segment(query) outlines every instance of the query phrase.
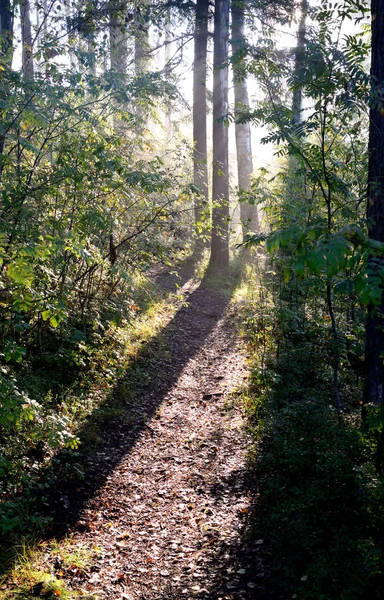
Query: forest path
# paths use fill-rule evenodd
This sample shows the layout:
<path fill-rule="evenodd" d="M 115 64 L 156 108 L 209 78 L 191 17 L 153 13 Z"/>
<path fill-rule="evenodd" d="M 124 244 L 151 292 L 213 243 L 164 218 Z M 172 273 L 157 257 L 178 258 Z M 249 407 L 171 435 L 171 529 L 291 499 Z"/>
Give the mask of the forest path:
<path fill-rule="evenodd" d="M 176 316 L 168 326 L 158 355 L 151 357 L 148 382 L 141 391 L 142 401 L 137 403 L 137 410 L 146 412 L 149 417 L 132 440 L 128 429 L 118 425 L 109 434 L 119 447 L 119 457 L 94 494 L 85 501 L 70 531 L 70 546 L 92 553 L 91 569 L 65 569 L 55 553 L 47 554 L 45 562 L 55 574 L 82 596 L 113 600 L 190 600 L 239 600 L 262 597 L 257 577 L 257 542 L 245 542 L 247 514 L 251 507 L 246 461 L 248 443 L 243 414 L 231 395 L 248 378 L 245 351 L 236 329 L 236 306 L 229 302 L 229 298 L 207 284 L 190 279 L 183 288 L 183 302 Z M 92 470 L 97 470 L 102 461 L 108 465 L 108 449 L 91 457 Z"/>

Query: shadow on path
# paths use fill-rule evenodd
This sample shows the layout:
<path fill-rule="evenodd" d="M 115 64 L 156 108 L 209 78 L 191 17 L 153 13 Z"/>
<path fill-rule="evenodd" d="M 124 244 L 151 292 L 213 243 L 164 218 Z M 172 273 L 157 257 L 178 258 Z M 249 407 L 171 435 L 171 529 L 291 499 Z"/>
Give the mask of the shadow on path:
<path fill-rule="evenodd" d="M 236 283 L 228 278 L 225 295 L 212 287 L 209 276 L 204 278 L 198 288 L 192 281 L 188 284 L 187 279 L 191 272 L 186 271 L 179 278 L 160 272 L 156 274 L 157 282 L 165 291 L 172 291 L 177 281 L 186 287 L 184 303 L 172 319 L 160 333 L 142 347 L 137 356 L 131 362 L 106 401 L 100 413 L 104 420 L 98 421 L 99 443 L 93 448 L 82 443 L 78 457 L 65 451 L 58 456 L 52 473 L 57 479 L 58 483 L 54 491 L 49 494 L 49 502 L 40 506 L 40 513 L 53 516 L 54 525 L 47 536 L 64 536 L 72 530 L 85 531 L 93 524 L 87 522 L 86 510 L 111 474 L 131 451 L 143 431 L 150 428 L 148 424 L 178 379 L 185 366 L 203 346 L 225 311 Z M 212 538 L 212 532 L 208 532 L 201 540 L 201 548 L 205 548 L 206 566 L 210 576 L 208 581 L 202 582 L 201 591 L 192 594 L 198 600 L 216 600 L 220 598 L 234 600 L 273 600 L 264 582 L 267 578 L 260 541 L 253 533 L 254 514 L 252 504 L 248 513 L 241 515 L 240 526 L 231 538 L 221 540 Z M 255 488 L 252 473 L 242 467 L 213 485 L 206 481 L 207 491 L 220 505 L 224 498 L 235 498 Z M 148 589 L 151 600 L 179 600 L 186 597 L 179 583 L 169 583 L 168 587 L 157 592 Z M 94 428 L 94 413 L 79 433 L 79 438 L 88 439 Z M 74 478 L 73 461 L 84 474 L 83 481 Z M 108 418 L 108 407 L 112 408 L 117 405 L 121 415 Z M 126 385 L 135 387 L 130 392 L 124 407 Z M 3 565 L 0 569 L 0 573 L 7 573 Z M 116 599 L 121 597 L 116 589 Z"/>
<path fill-rule="evenodd" d="M 276 592 L 271 582 L 267 556 L 264 546 L 264 542 L 257 532 L 258 527 L 257 522 L 259 518 L 257 506 L 257 498 L 254 497 L 247 514 L 243 513 L 240 526 L 234 530 L 232 538 L 222 539 L 215 539 L 215 532 L 209 532 L 202 538 L 201 547 L 204 552 L 204 573 L 209 573 L 209 577 L 195 581 L 201 585 L 190 587 L 186 596 L 185 582 L 170 581 L 168 585 L 157 593 L 151 590 L 148 595 L 141 595 L 139 600 L 180 600 L 184 598 L 198 600 L 285 600 L 283 595 Z M 223 493 L 234 502 L 243 495 L 245 489 L 251 494 L 258 488 L 254 479 L 255 473 L 245 468 L 232 472 L 229 477 L 222 479 L 219 486 L 211 486 L 210 492 L 219 503 Z"/>
<path fill-rule="evenodd" d="M 142 347 L 130 364 L 101 408 L 96 410 L 100 413 L 98 420 L 97 445 L 93 448 L 82 442 L 77 456 L 73 452 L 63 451 L 57 456 L 52 467 L 38 485 L 45 497 L 39 504 L 37 516 L 52 516 L 53 524 L 46 537 L 64 535 L 74 528 L 87 504 L 105 483 L 107 478 L 129 452 L 152 417 L 178 379 L 183 368 L 204 344 L 206 339 L 222 316 L 229 301 L 235 282 L 228 278 L 226 294 L 221 293 L 212 287 L 207 277 L 196 287 L 192 280 L 185 294 L 183 305 L 163 330 Z M 180 277 L 159 273 L 157 283 L 168 292 L 173 290 L 177 281 L 181 287 L 192 271 L 184 271 Z M 94 429 L 94 412 L 77 435 L 86 441 Z M 45 490 L 53 476 L 55 483 L 54 490 Z M 128 386 L 130 400 L 125 403 L 124 392 Z M 81 479 L 76 478 L 75 471 L 85 474 Z M 7 573 L 7 568 L 0 566 L 0 574 Z M 85 525 L 80 522 L 78 529 Z"/>

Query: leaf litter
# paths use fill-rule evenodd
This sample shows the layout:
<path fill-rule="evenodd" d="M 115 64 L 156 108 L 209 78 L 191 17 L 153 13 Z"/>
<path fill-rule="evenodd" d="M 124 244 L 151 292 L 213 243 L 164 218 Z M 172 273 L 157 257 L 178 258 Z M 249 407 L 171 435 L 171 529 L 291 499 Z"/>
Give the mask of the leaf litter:
<path fill-rule="evenodd" d="M 103 600 L 177 600 L 193 598 L 199 600 L 243 600 L 269 597 L 263 593 L 262 574 L 262 560 L 256 557 L 263 540 L 258 541 L 251 553 L 245 543 L 246 529 L 244 518 L 250 508 L 251 498 L 246 462 L 248 442 L 244 416 L 236 403 L 226 404 L 228 397 L 240 387 L 247 375 L 245 350 L 236 330 L 236 307 L 230 304 L 212 288 L 199 286 L 199 304 L 189 301 L 199 284 L 194 281 L 185 293 L 182 319 L 172 334 L 170 343 L 178 350 L 183 366 L 175 383 L 167 392 L 160 406 L 142 428 L 134 444 L 111 471 L 104 484 L 85 504 L 81 513 L 69 532 L 73 544 L 87 548 L 98 548 L 88 572 L 82 571 L 82 577 L 72 577 L 70 572 L 56 570 L 53 556 L 45 557 L 56 575 L 81 596 Z M 158 366 L 155 359 L 148 368 L 149 382 L 143 393 L 155 398 L 160 391 L 155 373 Z M 90 461 L 94 471 L 103 459 L 107 464 L 109 457 L 101 452 Z M 183 349 L 192 343 L 197 350 L 183 360 Z"/>

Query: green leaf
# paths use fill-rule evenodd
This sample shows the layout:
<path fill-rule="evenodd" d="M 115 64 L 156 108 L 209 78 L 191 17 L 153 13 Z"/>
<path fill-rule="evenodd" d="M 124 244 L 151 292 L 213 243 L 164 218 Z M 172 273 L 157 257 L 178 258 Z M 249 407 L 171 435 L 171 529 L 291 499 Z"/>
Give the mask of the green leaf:
<path fill-rule="evenodd" d="M 32 266 L 23 259 L 18 259 L 8 265 L 7 270 L 7 274 L 10 279 L 16 283 L 21 284 L 26 286 L 30 286 L 34 279 L 34 270 Z"/>
<path fill-rule="evenodd" d="M 50 324 L 53 328 L 57 328 L 60 322 L 60 320 L 56 317 L 58 316 L 51 316 L 49 320 Z"/>

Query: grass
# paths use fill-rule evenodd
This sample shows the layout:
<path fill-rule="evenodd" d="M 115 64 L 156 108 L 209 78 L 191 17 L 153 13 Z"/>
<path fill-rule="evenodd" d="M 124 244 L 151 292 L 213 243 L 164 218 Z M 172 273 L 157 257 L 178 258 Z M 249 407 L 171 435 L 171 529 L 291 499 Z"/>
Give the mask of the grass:
<path fill-rule="evenodd" d="M 95 559 L 99 554 L 100 550 L 97 546 L 88 549 L 78 544 L 74 538 L 68 537 L 63 540 L 41 543 L 33 548 L 27 544 L 22 544 L 18 549 L 12 574 L 0 582 L 1 598 L 5 600 L 30 600 L 31 596 L 43 597 L 49 600 L 60 598 L 66 600 L 73 600 L 90 598 L 89 593 L 80 587 L 86 582 L 87 575 L 92 569 Z M 76 581 L 76 590 L 68 585 L 68 581 Z"/>

